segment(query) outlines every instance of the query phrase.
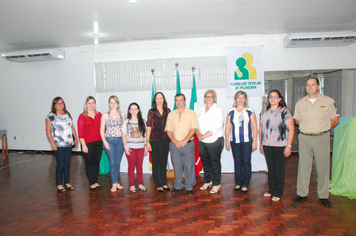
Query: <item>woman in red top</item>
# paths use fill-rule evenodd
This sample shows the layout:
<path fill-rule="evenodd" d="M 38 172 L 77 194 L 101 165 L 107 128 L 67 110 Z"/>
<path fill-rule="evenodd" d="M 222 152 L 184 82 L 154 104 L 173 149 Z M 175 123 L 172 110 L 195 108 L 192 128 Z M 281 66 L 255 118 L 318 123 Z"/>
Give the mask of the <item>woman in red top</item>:
<path fill-rule="evenodd" d="M 94 97 L 88 95 L 86 102 L 84 106 L 83 113 L 79 116 L 78 121 L 78 134 L 82 149 L 83 156 L 85 161 L 85 168 L 87 177 L 89 181 L 90 190 L 94 191 L 102 188 L 98 183 L 99 169 L 103 147 L 102 140 L 100 134 L 100 123 L 102 114 L 96 110 L 96 101 Z"/>

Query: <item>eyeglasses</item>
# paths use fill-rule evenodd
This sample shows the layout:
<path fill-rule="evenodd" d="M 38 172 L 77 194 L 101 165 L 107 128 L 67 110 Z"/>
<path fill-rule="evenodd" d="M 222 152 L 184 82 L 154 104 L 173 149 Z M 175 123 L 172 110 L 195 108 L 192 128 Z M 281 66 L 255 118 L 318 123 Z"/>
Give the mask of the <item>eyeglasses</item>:
<path fill-rule="evenodd" d="M 205 98 L 209 98 L 210 99 L 215 97 L 213 96 L 205 96 Z"/>
<path fill-rule="evenodd" d="M 275 96 L 271 95 L 268 97 L 271 99 L 278 99 L 280 97 L 277 95 L 273 95 Z"/>
<path fill-rule="evenodd" d="M 65 103 L 61 102 L 57 102 L 56 105 L 63 105 Z"/>

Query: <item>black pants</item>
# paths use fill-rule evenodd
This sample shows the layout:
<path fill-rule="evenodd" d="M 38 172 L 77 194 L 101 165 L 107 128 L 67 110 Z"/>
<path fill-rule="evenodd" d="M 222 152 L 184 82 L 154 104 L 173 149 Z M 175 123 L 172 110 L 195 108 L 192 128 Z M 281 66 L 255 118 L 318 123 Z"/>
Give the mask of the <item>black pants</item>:
<path fill-rule="evenodd" d="M 282 196 L 284 192 L 285 176 L 285 162 L 284 151 L 285 147 L 281 147 L 263 146 L 264 153 L 266 158 L 268 169 L 268 182 L 269 188 L 268 192 L 274 196 L 278 197 L 282 197 Z"/>
<path fill-rule="evenodd" d="M 151 141 L 150 143 L 152 150 L 151 154 L 152 156 L 152 175 L 156 188 L 162 187 L 163 186 L 167 184 L 167 164 L 170 140 L 168 139 L 159 139 L 161 140 Z"/>
<path fill-rule="evenodd" d="M 89 185 L 94 185 L 92 184 L 98 183 L 99 169 L 102 154 L 103 148 L 103 146 L 102 141 L 97 141 L 95 142 L 86 143 L 86 144 L 88 148 L 88 153 L 82 153 L 85 161 L 85 169 L 87 177 L 89 181 Z"/>
<path fill-rule="evenodd" d="M 204 172 L 204 183 L 208 183 L 212 181 L 214 186 L 220 185 L 221 177 L 221 161 L 220 163 L 222 150 L 224 146 L 224 138 L 220 137 L 213 143 L 204 143 L 200 141 L 198 144 L 199 151 L 200 157 L 202 160 Z"/>

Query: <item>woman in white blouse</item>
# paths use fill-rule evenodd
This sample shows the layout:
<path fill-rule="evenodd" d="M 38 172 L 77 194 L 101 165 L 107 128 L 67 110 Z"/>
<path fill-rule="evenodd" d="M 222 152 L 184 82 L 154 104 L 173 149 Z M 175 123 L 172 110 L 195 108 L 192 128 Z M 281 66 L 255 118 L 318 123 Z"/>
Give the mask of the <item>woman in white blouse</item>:
<path fill-rule="evenodd" d="M 199 140 L 199 144 L 198 144 L 200 156 L 202 160 L 204 172 L 204 185 L 199 189 L 203 191 L 211 187 L 212 187 L 210 194 L 217 194 L 220 188 L 221 170 L 221 155 L 224 145 L 223 131 L 224 121 L 224 114 L 222 108 L 216 104 L 217 98 L 215 90 L 207 90 L 204 95 L 204 99 L 205 105 L 199 109 L 198 114 L 199 129 L 196 134 Z"/>

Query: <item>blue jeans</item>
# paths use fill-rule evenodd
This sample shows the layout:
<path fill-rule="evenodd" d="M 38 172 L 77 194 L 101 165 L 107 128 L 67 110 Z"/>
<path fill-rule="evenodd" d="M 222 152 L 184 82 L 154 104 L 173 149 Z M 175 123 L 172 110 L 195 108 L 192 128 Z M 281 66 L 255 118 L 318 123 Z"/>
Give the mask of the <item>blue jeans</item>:
<path fill-rule="evenodd" d="M 69 179 L 70 171 L 70 163 L 71 159 L 72 147 L 57 147 L 57 151 L 53 151 L 57 161 L 55 179 L 56 181 L 56 185 L 62 185 L 63 183 L 63 177 L 64 179 L 64 184 L 66 184 L 70 183 L 70 177 Z"/>
<path fill-rule="evenodd" d="M 104 147 L 106 153 L 108 157 L 110 165 L 110 175 L 112 183 L 113 184 L 117 184 L 118 182 L 120 171 L 120 165 L 124 150 L 123 142 L 121 137 L 105 137 L 106 141 L 109 143 L 110 149 L 111 150 L 109 150 Z"/>
<path fill-rule="evenodd" d="M 243 187 L 249 187 L 249 183 L 251 178 L 252 167 L 251 164 L 252 142 L 236 143 L 231 142 L 231 147 L 235 165 L 234 164 L 235 170 L 235 179 L 236 185 L 239 185 Z"/>

